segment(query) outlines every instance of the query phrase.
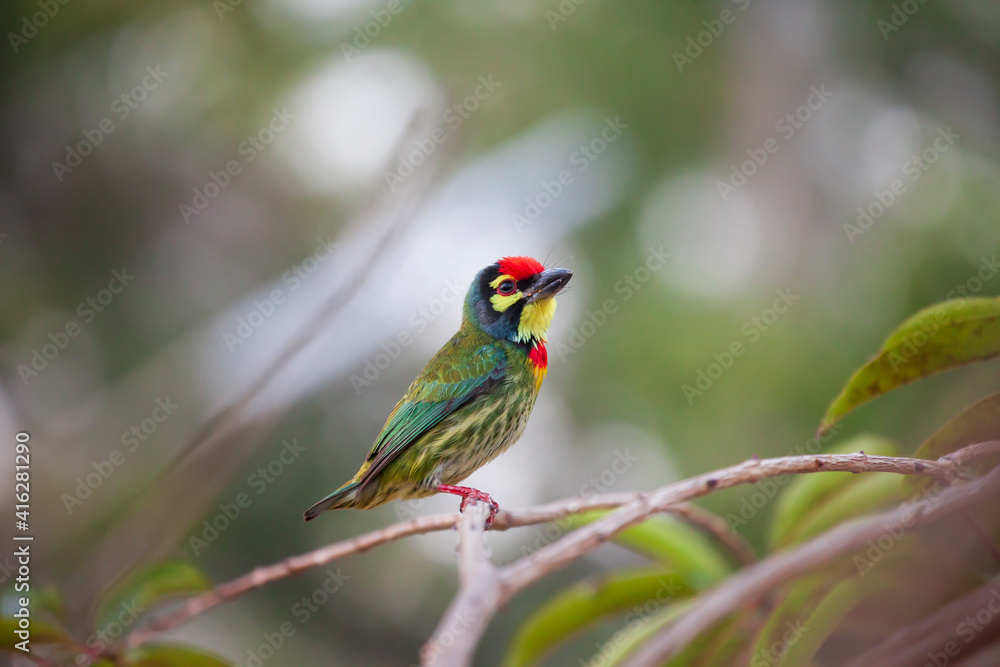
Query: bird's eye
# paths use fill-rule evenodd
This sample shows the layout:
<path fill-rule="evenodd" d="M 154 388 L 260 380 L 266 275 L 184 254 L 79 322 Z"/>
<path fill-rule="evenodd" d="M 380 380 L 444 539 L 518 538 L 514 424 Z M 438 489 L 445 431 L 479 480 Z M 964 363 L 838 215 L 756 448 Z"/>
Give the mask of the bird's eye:
<path fill-rule="evenodd" d="M 516 284 L 513 280 L 505 280 L 498 286 L 497 290 L 500 295 L 505 296 L 511 295 L 515 293 L 517 289 Z"/>

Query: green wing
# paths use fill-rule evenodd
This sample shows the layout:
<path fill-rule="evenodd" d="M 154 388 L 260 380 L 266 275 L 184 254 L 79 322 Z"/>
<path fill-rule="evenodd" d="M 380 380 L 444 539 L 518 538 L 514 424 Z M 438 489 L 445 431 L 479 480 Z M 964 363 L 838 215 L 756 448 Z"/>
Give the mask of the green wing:
<path fill-rule="evenodd" d="M 507 356 L 501 349 L 485 344 L 469 355 L 454 341 L 440 350 L 411 385 L 407 393 L 390 415 L 367 458 L 372 463 L 360 481 L 362 488 L 424 433 L 450 414 L 478 396 L 492 389 L 507 375 Z"/>

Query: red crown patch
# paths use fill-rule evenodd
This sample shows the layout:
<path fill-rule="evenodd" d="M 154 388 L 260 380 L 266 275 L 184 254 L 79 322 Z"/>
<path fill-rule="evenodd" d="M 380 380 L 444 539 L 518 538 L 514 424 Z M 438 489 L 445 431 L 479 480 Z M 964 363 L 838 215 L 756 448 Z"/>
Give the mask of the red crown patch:
<path fill-rule="evenodd" d="M 544 271 L 545 267 L 539 262 L 531 257 L 523 256 L 514 256 L 512 257 L 504 257 L 498 262 L 501 273 L 507 274 L 514 278 L 515 281 L 520 281 Z"/>

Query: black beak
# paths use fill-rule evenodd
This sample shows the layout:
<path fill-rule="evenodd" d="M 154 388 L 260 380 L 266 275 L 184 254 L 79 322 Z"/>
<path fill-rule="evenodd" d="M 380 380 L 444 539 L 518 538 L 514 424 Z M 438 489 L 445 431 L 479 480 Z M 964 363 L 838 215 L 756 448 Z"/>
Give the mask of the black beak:
<path fill-rule="evenodd" d="M 544 271 L 536 276 L 532 284 L 525 292 L 525 303 L 528 304 L 546 298 L 552 297 L 561 291 L 569 281 L 573 275 L 570 270 L 561 268 L 552 268 Z"/>

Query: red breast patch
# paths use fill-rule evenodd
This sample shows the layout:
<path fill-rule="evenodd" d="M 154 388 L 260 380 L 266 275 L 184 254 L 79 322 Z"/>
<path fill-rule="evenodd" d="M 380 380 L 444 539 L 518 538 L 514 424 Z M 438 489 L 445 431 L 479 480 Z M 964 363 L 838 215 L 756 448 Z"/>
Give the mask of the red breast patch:
<path fill-rule="evenodd" d="M 548 358 L 547 349 L 542 341 L 536 341 L 529 353 L 529 360 L 533 363 L 536 368 L 543 369 L 547 368 Z"/>

